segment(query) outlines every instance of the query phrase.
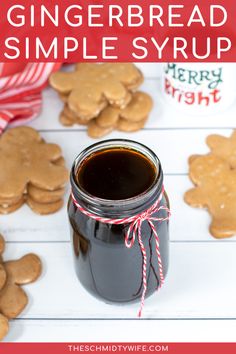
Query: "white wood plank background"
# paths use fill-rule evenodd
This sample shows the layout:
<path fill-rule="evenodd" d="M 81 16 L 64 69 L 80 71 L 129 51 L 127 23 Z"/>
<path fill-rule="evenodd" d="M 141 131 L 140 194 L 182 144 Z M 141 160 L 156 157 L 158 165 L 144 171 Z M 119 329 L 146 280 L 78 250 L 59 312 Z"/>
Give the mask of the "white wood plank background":
<path fill-rule="evenodd" d="M 19 318 L 11 322 L 11 329 L 5 341 L 166 341 L 236 341 L 236 286 L 235 282 L 236 268 L 236 238 L 220 241 L 213 239 L 207 230 L 210 220 L 207 211 L 189 208 L 183 201 L 183 194 L 191 185 L 187 176 L 188 166 L 187 162 L 188 156 L 194 153 L 205 153 L 207 149 L 205 142 L 206 136 L 212 133 L 221 133 L 229 136 L 235 125 L 236 105 L 223 114 L 206 117 L 185 116 L 182 112 L 173 111 L 170 107 L 166 107 L 160 93 L 160 66 L 153 64 L 142 64 L 141 66 L 146 78 L 143 89 L 151 94 L 155 102 L 154 109 L 144 130 L 134 134 L 112 133 L 109 138 L 129 138 L 142 142 L 152 148 L 161 159 L 165 175 L 165 185 L 170 198 L 173 213 L 170 228 L 170 268 L 166 283 L 162 290 L 147 300 L 142 321 L 136 318 L 138 305 L 120 306 L 107 305 L 93 298 L 81 287 L 74 273 L 66 210 L 66 195 L 64 208 L 54 215 L 42 217 L 34 214 L 27 206 L 10 215 L 0 217 L 0 231 L 7 239 L 6 259 L 19 257 L 28 252 L 36 252 L 43 260 L 44 270 L 41 279 L 36 283 L 25 287 L 29 297 L 29 305 Z M 62 106 L 54 92 L 47 88 L 44 93 L 44 104 L 42 115 L 30 124 L 40 131 L 46 140 L 61 144 L 69 169 L 77 153 L 95 141 L 87 137 L 84 127 L 65 128 L 58 123 L 58 114 Z"/>

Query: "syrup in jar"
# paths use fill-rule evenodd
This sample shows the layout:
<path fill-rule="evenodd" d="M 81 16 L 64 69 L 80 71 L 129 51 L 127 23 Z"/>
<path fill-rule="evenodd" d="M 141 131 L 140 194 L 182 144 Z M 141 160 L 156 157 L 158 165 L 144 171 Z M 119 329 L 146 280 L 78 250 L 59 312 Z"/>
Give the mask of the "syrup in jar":
<path fill-rule="evenodd" d="M 152 206 L 162 194 L 160 206 L 168 207 L 169 205 L 166 193 L 162 195 L 163 187 L 163 174 L 160 162 L 155 154 L 149 149 L 143 145 L 129 140 L 108 140 L 93 145 L 81 153 L 74 162 L 71 173 L 71 180 L 72 192 L 75 199 L 84 210 L 101 218 L 120 219 L 140 214 Z M 93 295 L 108 302 L 123 302 L 138 301 L 142 295 L 143 281 L 142 271 L 143 259 L 139 244 L 137 239 L 131 248 L 127 248 L 125 244 L 125 237 L 130 224 L 110 224 L 94 219 L 80 211 L 71 197 L 68 204 L 68 212 L 71 229 L 71 234 L 76 273 L 82 285 Z M 148 222 L 144 221 L 141 228 L 142 238 L 147 254 L 147 291 L 146 296 L 150 295 L 158 288 L 160 280 L 160 271 L 157 258 L 155 238 Z M 158 234 L 164 277 L 167 273 L 169 256 L 168 221 L 161 222 L 154 222 Z M 167 215 L 166 209 L 158 210 L 158 214 L 153 216 L 166 219 Z"/>

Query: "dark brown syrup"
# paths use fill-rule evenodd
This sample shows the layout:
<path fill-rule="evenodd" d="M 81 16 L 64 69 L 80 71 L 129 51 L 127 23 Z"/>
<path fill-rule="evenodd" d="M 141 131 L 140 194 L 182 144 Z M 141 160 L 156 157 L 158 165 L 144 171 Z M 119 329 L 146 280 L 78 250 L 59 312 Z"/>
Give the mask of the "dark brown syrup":
<path fill-rule="evenodd" d="M 116 148 L 112 148 L 112 149 L 100 151 L 89 156 L 82 164 L 77 172 L 77 176 L 76 176 L 78 185 L 89 194 L 102 199 L 113 200 L 119 200 L 131 198 L 139 195 L 143 193 L 151 187 L 155 180 L 156 174 L 156 168 L 148 158 L 142 154 L 132 149 Z"/>

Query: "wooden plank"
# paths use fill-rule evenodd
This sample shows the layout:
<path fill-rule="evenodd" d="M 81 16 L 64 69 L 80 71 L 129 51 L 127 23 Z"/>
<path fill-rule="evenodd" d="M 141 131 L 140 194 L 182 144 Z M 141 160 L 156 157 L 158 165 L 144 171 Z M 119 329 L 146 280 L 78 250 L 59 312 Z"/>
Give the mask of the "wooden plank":
<path fill-rule="evenodd" d="M 67 201 L 69 193 L 69 185 L 63 209 L 53 215 L 41 216 L 34 213 L 26 206 L 9 215 L 0 215 L 1 225 L 1 231 L 9 242 L 48 242 L 69 241 L 69 226 L 67 218 Z M 183 175 L 167 175 L 165 178 L 165 186 L 169 196 L 171 204 L 172 215 L 170 225 L 170 239 L 173 241 L 207 241 L 211 242 L 216 241 L 208 232 L 208 228 L 210 221 L 210 216 L 205 210 L 197 209 L 189 207 L 183 200 L 183 195 L 192 185 L 187 176 Z M 235 238 L 225 240 L 225 242 L 236 242 Z"/>
<path fill-rule="evenodd" d="M 236 309 L 235 305 L 236 293 L 235 275 L 236 263 L 236 244 L 220 243 L 172 243 L 170 249 L 170 268 L 166 283 L 162 289 L 147 300 L 143 314 L 143 319 L 215 319 L 226 318 L 236 319 Z M 44 266 L 44 270 L 40 281 L 25 287 L 29 297 L 29 304 L 26 310 L 22 313 L 21 318 L 35 319 L 118 319 L 122 318 L 137 319 L 138 304 L 125 305 L 121 306 L 105 304 L 88 294 L 82 287 L 76 277 L 73 267 L 71 248 L 69 243 L 48 244 L 27 243 L 23 245 L 11 244 L 7 246 L 5 259 L 16 258 L 28 252 L 35 252 L 41 256 Z"/>
<path fill-rule="evenodd" d="M 4 340 L 10 342 L 104 342 L 192 342 L 235 342 L 236 321 L 226 320 L 221 321 L 217 320 L 186 320 L 142 321 L 138 320 L 130 321 L 96 321 L 92 320 L 88 321 L 72 320 L 17 320 L 10 323 L 10 332 Z"/>
<path fill-rule="evenodd" d="M 188 168 L 187 160 L 189 155 L 196 153 L 206 153 L 205 137 L 214 131 L 205 130 L 173 130 L 145 131 L 134 134 L 135 139 L 151 147 L 161 159 L 164 171 L 167 175 L 165 177 L 165 185 L 170 198 L 172 210 L 171 233 L 171 240 L 210 241 L 214 239 L 208 234 L 208 227 L 210 220 L 208 213 L 203 210 L 191 208 L 183 202 L 183 196 L 186 190 L 193 186 L 186 175 Z M 42 217 L 35 214 L 26 206 L 11 215 L 4 216 L 0 215 L 1 225 L 1 232 L 6 236 L 9 241 L 68 241 L 69 236 L 66 207 L 67 194 L 65 198 L 65 204 L 63 209 L 56 214 Z M 78 153 L 94 141 L 90 139 L 82 132 L 43 132 L 42 135 L 48 141 L 60 144 L 63 150 L 69 168 Z M 113 137 L 129 138 L 131 135 L 123 134 L 114 134 Z M 229 135 L 231 131 L 227 130 L 224 134 Z M 165 148 L 168 143 L 171 148 Z M 183 217 L 184 216 L 185 224 L 183 227 Z"/>
<path fill-rule="evenodd" d="M 225 112 L 207 116 L 191 115 L 180 110 L 177 110 L 168 104 L 167 105 L 161 92 L 161 80 L 147 78 L 141 88 L 144 91 L 150 94 L 154 100 L 154 106 L 149 118 L 145 126 L 146 129 L 154 128 L 157 129 L 164 129 L 169 128 L 173 129 L 188 128 L 194 127 L 199 128 L 207 127 L 218 128 L 231 128 L 235 127 L 235 113 L 236 103 Z M 61 130 L 65 129 L 68 130 L 77 130 L 75 129 L 85 130 L 85 127 L 77 125 L 68 128 L 61 125 L 58 119 L 61 110 L 63 106 L 57 95 L 53 90 L 48 88 L 44 91 L 43 96 L 44 97 L 42 114 L 30 124 L 37 129 L 42 130 L 52 129 Z"/>
<path fill-rule="evenodd" d="M 142 143 L 150 147 L 157 155 L 160 159 L 165 174 L 186 174 L 188 171 L 188 159 L 191 154 L 202 154 L 210 152 L 205 143 L 205 140 L 208 135 L 214 133 L 222 133 L 221 129 L 216 130 L 208 129 L 197 129 L 177 130 L 167 129 L 165 130 L 144 130 L 131 134 L 115 132 L 109 138 L 118 139 L 131 139 Z M 85 148 L 98 141 L 88 137 L 85 132 L 75 131 L 56 131 L 47 131 L 42 133 L 42 136 L 49 142 L 58 143 L 62 148 L 67 164 L 68 168 L 71 166 L 76 156 Z M 231 128 L 223 131 L 224 136 L 229 136 L 232 132 Z"/>

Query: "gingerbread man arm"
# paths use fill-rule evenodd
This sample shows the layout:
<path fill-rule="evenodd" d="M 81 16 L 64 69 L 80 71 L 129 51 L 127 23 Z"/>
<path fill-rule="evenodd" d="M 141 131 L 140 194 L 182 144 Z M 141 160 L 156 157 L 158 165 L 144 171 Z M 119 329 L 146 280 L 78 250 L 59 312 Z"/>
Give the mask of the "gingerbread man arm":
<path fill-rule="evenodd" d="M 188 164 L 191 165 L 195 160 L 201 156 L 202 155 L 196 154 L 192 155 L 188 158 Z"/>
<path fill-rule="evenodd" d="M 68 179 L 68 172 L 66 168 L 64 166 L 56 165 L 48 161 L 40 161 L 36 164 L 34 169 L 32 169 L 31 168 L 29 181 L 36 187 L 43 189 L 45 189 L 45 185 L 47 190 L 54 190 L 63 187 L 66 183 Z"/>
<path fill-rule="evenodd" d="M 41 262 L 38 256 L 34 254 L 28 254 L 23 257 L 17 260 L 5 262 L 4 264 L 6 268 L 7 272 L 7 273 L 12 279 L 15 284 L 20 285 L 28 284 L 37 280 L 38 277 L 40 276 L 42 267 Z"/>
<path fill-rule="evenodd" d="M 190 206 L 195 207 L 203 208 L 207 206 L 207 197 L 205 193 L 201 187 L 197 187 L 191 189 L 185 193 L 184 198 L 185 202 L 190 205 Z"/>
<path fill-rule="evenodd" d="M 57 160 L 61 157 L 62 153 L 61 148 L 56 144 L 47 143 L 47 144 L 44 143 L 40 145 L 40 152 L 43 156 L 41 157 L 45 157 L 49 161 L 53 161 Z"/>
<path fill-rule="evenodd" d="M 51 75 L 49 79 L 50 85 L 57 91 L 62 94 L 68 94 L 71 92 L 75 85 L 74 74 L 73 72 L 56 72 Z"/>
<path fill-rule="evenodd" d="M 227 138 L 216 134 L 212 134 L 207 137 L 206 142 L 208 146 L 210 149 L 214 149 L 218 147 L 218 146 L 227 142 L 228 140 Z"/>

